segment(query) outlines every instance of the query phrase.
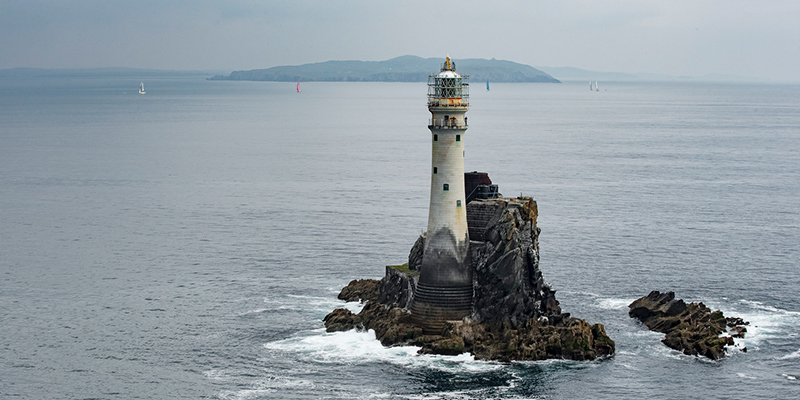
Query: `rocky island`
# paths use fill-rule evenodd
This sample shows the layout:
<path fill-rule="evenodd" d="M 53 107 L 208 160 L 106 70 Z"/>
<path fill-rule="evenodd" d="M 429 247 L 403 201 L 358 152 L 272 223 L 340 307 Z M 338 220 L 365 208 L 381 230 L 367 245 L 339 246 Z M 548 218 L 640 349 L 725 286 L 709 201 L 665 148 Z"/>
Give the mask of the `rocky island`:
<path fill-rule="evenodd" d="M 641 321 L 651 330 L 667 334 L 662 342 L 670 348 L 681 351 L 685 354 L 703 356 L 716 360 L 724 356 L 726 351 L 726 347 L 735 345 L 733 338 L 743 338 L 747 331 L 746 327 L 749 323 L 737 317 L 730 317 L 726 318 L 720 310 L 712 311 L 702 303 L 686 303 L 681 299 L 676 299 L 673 292 L 662 293 L 658 291 L 653 291 L 646 296 L 639 298 L 629 305 L 629 315 Z M 741 350 L 747 352 L 746 347 Z"/>
<path fill-rule="evenodd" d="M 383 345 L 415 345 L 421 347 L 420 352 L 451 355 L 469 352 L 479 359 L 508 361 L 558 358 L 585 360 L 612 355 L 615 346 L 600 323 L 593 325 L 562 312 L 551 285 L 544 280 L 539 265 L 538 239 L 540 230 L 537 226 L 538 209 L 535 201 L 528 197 L 504 199 L 486 173 L 464 172 L 464 138 L 468 127 L 466 113 L 469 107 L 469 78 L 456 72 L 455 62 L 447 56 L 438 74 L 428 76 L 428 103 L 432 156 L 430 201 L 427 230 L 414 242 L 406 264 L 386 267 L 385 276 L 379 281 L 355 280 L 342 290 L 340 298 L 367 302 L 357 315 L 346 309 L 337 309 L 323 319 L 328 332 L 354 329 L 373 330 Z"/>
<path fill-rule="evenodd" d="M 453 355 L 468 352 L 478 359 L 506 361 L 552 359 L 590 360 L 615 354 L 615 343 L 607 336 L 603 324 L 591 324 L 562 312 L 551 285 L 545 281 L 539 266 L 538 228 L 536 222 L 538 214 L 537 203 L 529 197 L 509 198 L 473 199 L 467 206 L 474 293 L 472 312 L 464 319 L 445 322 L 440 331 L 429 335 L 411 317 L 410 308 L 418 281 L 426 236 L 420 236 L 412 247 L 407 263 L 399 266 L 387 266 L 385 276 L 380 280 L 354 280 L 340 292 L 339 298 L 348 301 L 364 301 L 365 305 L 359 314 L 355 314 L 344 308 L 336 309 L 323 319 L 328 332 L 356 329 L 373 331 L 384 346 L 405 345 L 421 346 L 420 353 Z"/>

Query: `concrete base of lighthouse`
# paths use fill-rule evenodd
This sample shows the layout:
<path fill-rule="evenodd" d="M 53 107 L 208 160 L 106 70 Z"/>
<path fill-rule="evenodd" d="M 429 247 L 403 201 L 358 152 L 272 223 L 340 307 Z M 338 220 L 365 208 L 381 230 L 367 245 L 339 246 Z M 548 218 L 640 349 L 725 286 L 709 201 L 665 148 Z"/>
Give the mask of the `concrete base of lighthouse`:
<path fill-rule="evenodd" d="M 473 299 L 472 270 L 469 256 L 468 239 L 458 241 L 449 229 L 441 229 L 427 238 L 420 273 L 420 277 L 415 290 L 411 311 L 413 321 L 422 328 L 425 334 L 439 334 L 444 326 L 445 321 L 462 319 L 471 314 Z"/>
<path fill-rule="evenodd" d="M 421 327 L 424 334 L 441 334 L 443 328 L 446 321 L 461 320 L 472 312 L 473 285 L 458 287 L 438 287 L 419 284 L 416 288 L 414 300 L 411 310 L 413 322 Z"/>

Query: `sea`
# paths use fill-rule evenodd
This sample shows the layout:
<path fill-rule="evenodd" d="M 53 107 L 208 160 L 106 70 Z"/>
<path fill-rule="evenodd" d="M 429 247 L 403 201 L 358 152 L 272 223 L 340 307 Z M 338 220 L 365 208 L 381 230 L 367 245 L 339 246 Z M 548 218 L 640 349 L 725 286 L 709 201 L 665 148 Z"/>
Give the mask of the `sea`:
<path fill-rule="evenodd" d="M 199 75 L 144 77 L 145 95 L 138 94 L 140 76 L 72 76 L 0 77 L 0 399 L 798 399 L 800 393 L 800 85 L 685 82 L 602 82 L 600 91 L 590 91 L 588 82 L 542 83 L 492 83 L 490 92 L 477 83 L 470 93 L 469 129 L 465 135 L 465 170 L 487 172 L 505 197 L 530 196 L 538 201 L 541 267 L 564 311 L 593 323 L 602 323 L 617 347 L 613 358 L 584 362 L 557 360 L 503 363 L 476 360 L 471 356 L 418 355 L 416 347 L 382 347 L 372 332 L 325 333 L 322 317 L 339 306 L 358 311 L 362 305 L 337 300 L 338 291 L 352 279 L 383 277 L 385 265 L 406 263 L 409 249 L 427 225 L 431 151 L 425 83 L 299 82 L 257 82 L 210 81 Z M 628 316 L 628 304 L 656 289 L 750 321 L 746 334 L 718 361 L 684 355 L 661 344 L 662 337 Z"/>

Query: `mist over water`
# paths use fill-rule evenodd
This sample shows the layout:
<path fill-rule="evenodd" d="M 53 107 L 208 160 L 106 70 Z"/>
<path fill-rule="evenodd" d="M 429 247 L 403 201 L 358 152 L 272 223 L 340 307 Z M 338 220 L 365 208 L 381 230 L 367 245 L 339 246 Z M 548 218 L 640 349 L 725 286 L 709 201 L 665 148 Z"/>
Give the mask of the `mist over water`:
<path fill-rule="evenodd" d="M 459 399 L 470 398 L 800 398 L 800 316 L 798 246 L 800 239 L 800 86 L 667 83 L 604 83 L 601 92 L 590 92 L 586 83 L 542 84 L 493 84 L 489 93 L 476 84 L 471 93 L 464 169 L 488 172 L 505 196 L 529 195 L 538 200 L 542 270 L 565 311 L 593 323 L 602 322 L 618 346 L 615 358 L 592 362 L 553 361 L 505 364 L 477 361 L 470 356 L 417 356 L 413 347 L 382 348 L 370 332 L 325 333 L 320 320 L 335 307 L 345 306 L 335 295 L 350 279 L 383 276 L 384 265 L 402 263 L 427 221 L 430 157 L 426 87 L 421 83 L 301 83 L 304 92 L 297 94 L 294 83 L 205 81 L 202 77 L 165 77 L 146 80 L 147 95 L 137 95 L 139 79 L 82 78 L 0 81 L 0 397 L 88 399 L 215 398 L 219 399 L 342 398 Z M 661 334 L 650 332 L 627 316 L 627 304 L 652 290 L 675 290 L 676 295 L 751 321 L 746 337 L 719 363 L 683 355 L 660 344 Z"/>

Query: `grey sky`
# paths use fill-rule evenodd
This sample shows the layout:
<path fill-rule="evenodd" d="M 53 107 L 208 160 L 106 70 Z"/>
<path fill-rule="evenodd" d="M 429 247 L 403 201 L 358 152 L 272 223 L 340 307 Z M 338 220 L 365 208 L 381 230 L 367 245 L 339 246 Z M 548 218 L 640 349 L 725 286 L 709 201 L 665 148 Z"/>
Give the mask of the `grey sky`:
<path fill-rule="evenodd" d="M 661 73 L 673 75 L 733 74 L 789 81 L 800 81 L 800 1 L 643 1 L 639 0 L 585 1 L 388 1 L 370 0 L 338 1 L 174 0 L 115 1 L 103 0 L 0 0 L 0 68 L 27 67 L 66 68 L 116 66 L 167 69 L 252 69 L 339 59 L 381 60 L 408 54 L 426 57 L 495 58 L 542 66 L 571 66 L 593 70 Z"/>

